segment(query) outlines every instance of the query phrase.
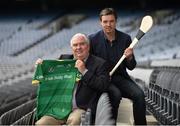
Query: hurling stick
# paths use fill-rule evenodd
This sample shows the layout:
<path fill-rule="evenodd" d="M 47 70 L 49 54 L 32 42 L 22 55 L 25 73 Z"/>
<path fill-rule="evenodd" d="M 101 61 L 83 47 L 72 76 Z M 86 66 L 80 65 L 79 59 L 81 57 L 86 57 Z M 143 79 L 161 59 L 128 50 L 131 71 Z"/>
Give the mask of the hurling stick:
<path fill-rule="evenodd" d="M 133 48 L 137 43 L 145 34 L 152 26 L 153 24 L 153 20 L 151 16 L 147 16 L 143 17 L 143 18 L 141 22 L 140 28 L 137 34 L 130 45 L 129 48 Z M 123 55 L 118 62 L 111 71 L 110 74 L 111 77 L 115 71 L 123 61 L 126 57 L 127 56 Z"/>

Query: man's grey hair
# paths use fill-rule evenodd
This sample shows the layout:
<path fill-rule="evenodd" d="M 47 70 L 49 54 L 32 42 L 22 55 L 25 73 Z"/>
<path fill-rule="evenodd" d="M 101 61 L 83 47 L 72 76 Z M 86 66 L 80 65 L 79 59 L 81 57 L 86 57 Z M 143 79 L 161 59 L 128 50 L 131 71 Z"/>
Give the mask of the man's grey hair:
<path fill-rule="evenodd" d="M 70 44 L 72 48 L 73 40 L 78 37 L 83 37 L 84 38 L 86 43 L 89 44 L 90 42 L 90 41 L 86 34 L 81 33 L 77 33 L 71 38 L 70 43 Z"/>

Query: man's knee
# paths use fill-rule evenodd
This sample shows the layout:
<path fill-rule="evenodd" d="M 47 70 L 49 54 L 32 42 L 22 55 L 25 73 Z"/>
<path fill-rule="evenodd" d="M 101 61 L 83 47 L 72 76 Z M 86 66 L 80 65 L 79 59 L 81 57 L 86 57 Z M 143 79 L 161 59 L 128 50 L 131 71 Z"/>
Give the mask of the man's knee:
<path fill-rule="evenodd" d="M 75 109 L 69 116 L 66 123 L 68 125 L 80 125 L 81 121 L 81 114 L 85 112 L 84 110 L 80 109 Z"/>
<path fill-rule="evenodd" d="M 121 92 L 120 91 L 115 85 L 111 84 L 109 88 L 108 92 L 110 99 L 114 100 L 112 101 L 120 102 L 120 101 L 122 98 Z"/>
<path fill-rule="evenodd" d="M 71 126 L 76 125 L 80 125 L 81 121 L 80 118 L 71 118 L 67 120 L 66 124 Z"/>
<path fill-rule="evenodd" d="M 58 120 L 50 116 L 44 116 L 40 118 L 35 124 L 36 125 L 58 125 L 63 124 L 66 122 L 62 120 Z"/>
<path fill-rule="evenodd" d="M 144 90 L 139 89 L 141 90 L 136 91 L 136 95 L 135 93 L 133 97 L 134 97 L 134 100 L 142 102 L 145 100 L 145 95 L 143 91 Z"/>

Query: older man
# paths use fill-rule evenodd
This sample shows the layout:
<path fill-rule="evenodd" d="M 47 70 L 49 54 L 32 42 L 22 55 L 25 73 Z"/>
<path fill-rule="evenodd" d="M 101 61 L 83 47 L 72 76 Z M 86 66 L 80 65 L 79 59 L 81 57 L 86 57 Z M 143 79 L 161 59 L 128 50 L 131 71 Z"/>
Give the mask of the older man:
<path fill-rule="evenodd" d="M 80 124 L 80 120 L 81 114 L 89 108 L 92 110 L 92 117 L 94 118 L 95 116 L 96 108 L 99 97 L 100 96 L 102 92 L 106 91 L 109 85 L 109 75 L 106 69 L 106 64 L 104 60 L 95 56 L 89 54 L 90 47 L 88 38 L 85 34 L 77 33 L 72 37 L 71 42 L 71 46 L 74 58 L 76 61 L 75 66 L 82 75 L 82 77 L 75 87 L 73 95 L 73 99 L 72 104 L 73 102 L 73 107 L 72 111 L 67 119 L 63 120 L 58 120 L 53 117 L 44 115 L 41 119 L 36 122 L 36 125 L 47 125 L 45 124 L 54 125 L 60 125 L 64 124 L 71 125 L 78 125 Z M 42 63 L 42 59 L 35 62 L 38 63 Z"/>

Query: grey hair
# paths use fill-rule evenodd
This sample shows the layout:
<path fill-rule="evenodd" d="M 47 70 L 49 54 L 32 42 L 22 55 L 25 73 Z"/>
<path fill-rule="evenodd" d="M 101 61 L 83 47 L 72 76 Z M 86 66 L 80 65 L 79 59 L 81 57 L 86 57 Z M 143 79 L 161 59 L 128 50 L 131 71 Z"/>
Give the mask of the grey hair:
<path fill-rule="evenodd" d="M 72 46 L 73 40 L 78 37 L 80 37 L 80 36 L 84 38 L 86 43 L 89 44 L 90 42 L 90 41 L 86 34 L 81 33 L 77 33 L 74 35 L 73 36 L 70 41 L 71 48 Z"/>

